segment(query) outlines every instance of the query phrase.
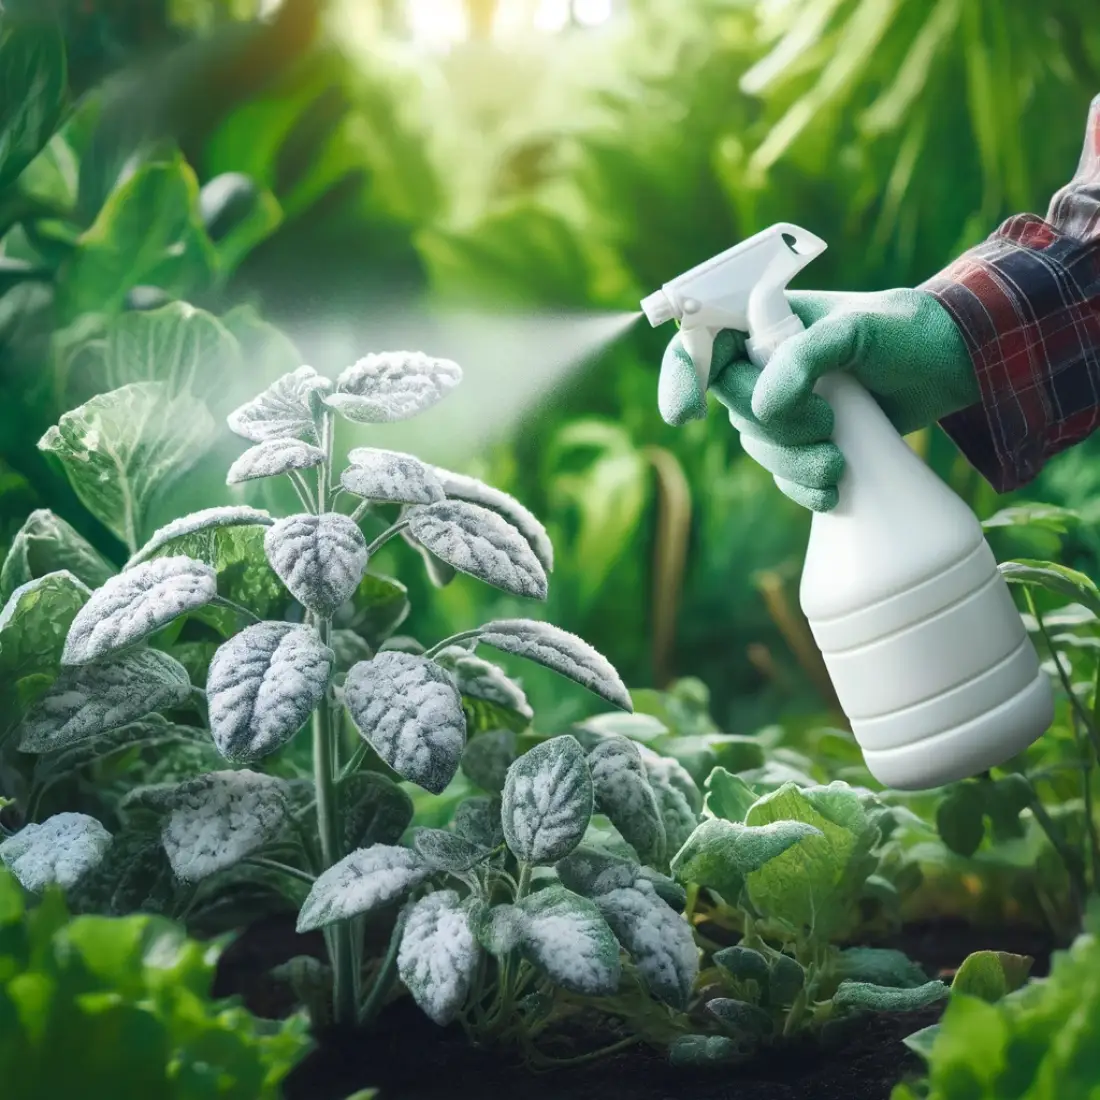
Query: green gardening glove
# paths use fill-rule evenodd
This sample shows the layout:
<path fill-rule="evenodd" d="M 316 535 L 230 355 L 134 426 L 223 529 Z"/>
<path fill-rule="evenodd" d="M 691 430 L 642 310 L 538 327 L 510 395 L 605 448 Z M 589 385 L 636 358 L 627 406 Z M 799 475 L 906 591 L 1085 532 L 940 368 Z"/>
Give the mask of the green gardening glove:
<path fill-rule="evenodd" d="M 709 387 L 727 409 L 746 452 L 772 474 L 780 490 L 799 504 L 814 511 L 828 511 L 837 505 L 844 458 L 832 441 L 833 411 L 825 400 L 812 392 L 818 378 L 837 369 L 850 372 L 875 398 L 897 430 L 903 435 L 927 426 L 980 400 L 980 391 L 968 351 L 954 322 L 934 297 L 920 290 L 900 289 L 874 293 L 788 292 L 790 306 L 806 328 L 783 342 L 762 371 L 749 363 L 745 350 L 745 334 L 725 330 L 716 338 Z M 659 404 L 663 418 L 671 425 L 706 416 L 706 395 L 700 392 L 693 365 L 677 334 L 665 351 L 659 386 Z"/>

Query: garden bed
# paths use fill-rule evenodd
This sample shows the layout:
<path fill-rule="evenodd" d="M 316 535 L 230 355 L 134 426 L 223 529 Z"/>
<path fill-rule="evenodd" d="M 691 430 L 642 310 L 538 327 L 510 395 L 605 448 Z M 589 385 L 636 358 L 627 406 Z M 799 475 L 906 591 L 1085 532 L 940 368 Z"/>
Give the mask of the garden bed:
<path fill-rule="evenodd" d="M 769 1052 L 743 1067 L 706 1070 L 673 1068 L 661 1052 L 640 1046 L 586 1065 L 535 1073 L 524 1067 L 512 1053 L 473 1048 L 460 1027 L 439 1028 L 406 996 L 391 1003 L 370 1033 L 328 1034 L 286 1080 L 285 1100 L 342 1100 L 358 1088 L 377 1087 L 382 1100 L 444 1100 L 485 1095 L 520 1096 L 528 1100 L 668 1100 L 688 1095 L 697 1100 L 887 1100 L 894 1084 L 921 1069 L 921 1061 L 902 1044 L 906 1035 L 937 1021 L 942 1005 L 902 1014 L 878 1014 L 862 1020 L 843 1040 L 828 1048 L 805 1038 Z M 323 955 L 321 934 L 295 934 L 293 916 L 277 916 L 254 923 L 228 948 L 220 960 L 214 993 L 219 996 L 240 994 L 254 1013 L 279 1018 L 293 1009 L 293 996 L 266 976 L 270 968 L 298 954 Z M 1034 956 L 1033 976 L 1046 974 L 1053 945 L 1040 931 L 1026 928 L 982 929 L 957 919 L 910 924 L 897 936 L 877 944 L 901 949 L 933 975 L 947 978 L 969 953 L 986 948 Z M 579 1055 L 623 1038 L 608 1029 L 606 1019 L 578 1020 L 572 1034 L 558 1036 L 557 1056 Z"/>

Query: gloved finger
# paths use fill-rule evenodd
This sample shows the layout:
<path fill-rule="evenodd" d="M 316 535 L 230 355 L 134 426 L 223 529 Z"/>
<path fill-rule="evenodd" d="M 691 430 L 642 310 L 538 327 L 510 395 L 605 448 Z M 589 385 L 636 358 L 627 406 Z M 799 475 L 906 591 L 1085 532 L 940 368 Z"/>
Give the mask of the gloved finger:
<path fill-rule="evenodd" d="M 667 346 L 663 357 L 658 384 L 658 405 L 662 418 L 670 425 L 677 426 L 693 419 L 703 419 L 706 414 L 706 394 L 700 388 L 694 363 L 684 347 L 679 332 Z M 719 332 L 714 342 L 709 376 L 712 380 L 732 362 L 744 355 L 745 335 L 729 330 Z"/>
<path fill-rule="evenodd" d="M 810 489 L 833 489 L 838 485 L 844 468 L 844 457 L 833 443 L 817 443 L 804 446 L 792 447 L 779 446 L 766 440 L 743 434 L 740 441 L 746 453 L 775 476 Z"/>
<path fill-rule="evenodd" d="M 834 425 L 833 411 L 827 401 L 815 394 L 798 410 L 798 415 L 792 418 L 776 418 L 763 426 L 752 411 L 752 397 L 754 388 L 761 374 L 760 370 L 745 359 L 730 364 L 713 383 L 711 388 L 720 402 L 729 410 L 731 422 L 738 431 L 785 445 L 801 445 L 828 441 L 831 437 Z"/>
<path fill-rule="evenodd" d="M 814 512 L 828 512 L 835 508 L 839 502 L 839 495 L 837 488 L 825 489 L 818 489 L 808 488 L 796 483 L 787 481 L 779 477 L 775 477 L 774 481 L 781 492 L 796 503 Z"/>
<path fill-rule="evenodd" d="M 752 409 L 757 418 L 764 424 L 775 418 L 789 419 L 798 415 L 809 402 L 815 384 L 824 374 L 844 369 L 859 359 L 865 351 L 865 327 L 855 314 L 826 317 L 783 342 L 763 369 L 753 394 Z"/>

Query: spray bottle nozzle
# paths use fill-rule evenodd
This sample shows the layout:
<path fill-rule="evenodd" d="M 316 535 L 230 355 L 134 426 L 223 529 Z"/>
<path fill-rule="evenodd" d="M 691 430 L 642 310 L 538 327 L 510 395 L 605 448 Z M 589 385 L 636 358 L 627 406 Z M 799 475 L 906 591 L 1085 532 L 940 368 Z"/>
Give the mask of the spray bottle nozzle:
<path fill-rule="evenodd" d="M 676 313 L 664 290 L 658 290 L 641 301 L 642 310 L 651 326 L 655 328 L 675 318 Z"/>

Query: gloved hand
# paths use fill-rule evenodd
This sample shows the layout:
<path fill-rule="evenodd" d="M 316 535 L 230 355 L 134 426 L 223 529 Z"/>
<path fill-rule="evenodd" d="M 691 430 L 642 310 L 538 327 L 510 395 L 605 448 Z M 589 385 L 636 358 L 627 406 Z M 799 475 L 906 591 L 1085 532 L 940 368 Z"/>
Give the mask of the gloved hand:
<path fill-rule="evenodd" d="M 844 458 L 831 440 L 834 414 L 826 401 L 812 392 L 821 375 L 846 369 L 872 394 L 901 435 L 910 433 L 980 400 L 980 391 L 968 351 L 954 322 L 934 297 L 920 290 L 901 289 L 872 293 L 788 292 L 788 302 L 807 329 L 783 342 L 762 371 L 747 361 L 744 334 L 725 330 L 716 338 L 709 387 L 729 410 L 730 422 L 739 431 L 745 451 L 772 474 L 780 490 L 799 504 L 814 511 L 828 511 L 838 504 L 837 486 L 844 468 Z M 659 403 L 662 416 L 671 425 L 706 416 L 705 394 L 700 393 L 693 365 L 677 334 L 666 349 L 661 368 Z"/>

